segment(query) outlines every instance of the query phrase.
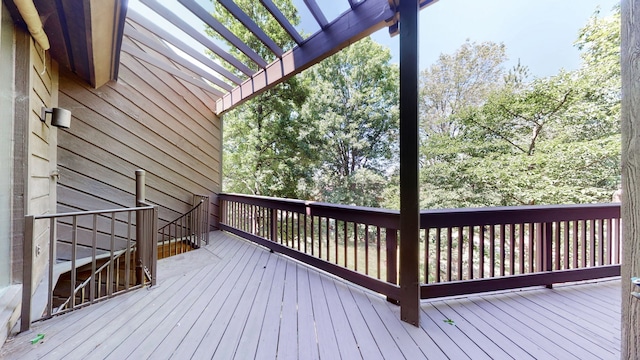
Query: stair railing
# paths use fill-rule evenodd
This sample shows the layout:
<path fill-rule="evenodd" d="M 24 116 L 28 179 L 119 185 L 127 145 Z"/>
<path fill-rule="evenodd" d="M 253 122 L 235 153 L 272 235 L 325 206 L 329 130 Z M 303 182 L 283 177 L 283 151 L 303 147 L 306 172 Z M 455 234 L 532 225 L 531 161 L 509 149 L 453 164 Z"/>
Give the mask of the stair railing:
<path fill-rule="evenodd" d="M 174 220 L 159 228 L 158 232 L 159 238 L 158 242 L 160 249 L 158 254 L 159 258 L 164 258 L 172 256 L 201 247 L 203 242 L 208 245 L 209 227 L 209 212 L 208 208 L 209 204 L 209 197 L 204 195 L 194 195 L 194 205 L 191 209 Z"/>

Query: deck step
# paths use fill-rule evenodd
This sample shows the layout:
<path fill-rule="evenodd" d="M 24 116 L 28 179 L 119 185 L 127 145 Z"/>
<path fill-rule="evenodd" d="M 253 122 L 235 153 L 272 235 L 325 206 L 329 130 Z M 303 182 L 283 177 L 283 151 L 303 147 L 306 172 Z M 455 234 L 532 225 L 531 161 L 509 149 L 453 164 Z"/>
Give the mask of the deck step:
<path fill-rule="evenodd" d="M 0 291 L 0 324 L 4 327 L 0 332 L 0 346 L 5 342 L 12 329 L 19 319 L 22 289 L 22 285 L 13 285 L 1 290 Z"/>

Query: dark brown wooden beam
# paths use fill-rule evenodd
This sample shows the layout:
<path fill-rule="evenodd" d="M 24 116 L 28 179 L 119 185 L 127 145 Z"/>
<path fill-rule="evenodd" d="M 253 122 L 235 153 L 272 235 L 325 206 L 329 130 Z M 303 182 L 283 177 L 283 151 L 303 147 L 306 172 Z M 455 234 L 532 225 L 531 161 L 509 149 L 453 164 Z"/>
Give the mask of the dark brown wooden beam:
<path fill-rule="evenodd" d="M 231 44 L 244 54 L 261 68 L 265 68 L 267 64 L 265 60 L 217 20 L 202 7 L 193 0 L 178 0 L 179 2 L 195 15 L 199 18 Z"/>
<path fill-rule="evenodd" d="M 274 17 L 280 24 L 283 28 L 292 38 L 299 46 L 304 40 L 295 28 L 284 15 L 271 0 L 259 0 L 263 5 Z"/>
<path fill-rule="evenodd" d="M 322 29 L 326 28 L 328 24 L 328 21 L 315 1 L 316 0 L 304 0 L 304 2 Z"/>
<path fill-rule="evenodd" d="M 135 11 L 129 10 L 128 18 L 132 22 L 144 28 L 158 37 L 197 60 L 203 64 L 231 81 L 237 85 L 241 84 L 242 80 L 238 77 L 220 65 L 215 62 L 209 57 L 191 47 L 178 38 L 147 19 Z M 247 71 L 251 71 L 247 67 Z"/>
<path fill-rule="evenodd" d="M 300 46 L 283 54 L 282 58 L 271 63 L 263 70 L 257 72 L 230 93 L 217 102 L 217 113 L 221 114 L 266 90 L 282 82 L 339 51 L 345 47 L 365 37 L 378 30 L 387 26 L 387 21 L 393 18 L 394 13 L 389 6 L 387 0 L 367 0 L 356 7 L 347 11 L 337 18 L 323 30 L 311 36 Z"/>
<path fill-rule="evenodd" d="M 410 1 L 404 0 L 399 3 L 400 19 L 400 235 L 400 292 L 401 320 L 416 326 L 420 325 L 420 302 L 419 265 L 420 219 L 419 196 L 419 151 L 418 90 L 419 67 L 418 60 L 418 21 L 419 5 L 417 1 Z"/>
<path fill-rule="evenodd" d="M 246 75 L 251 76 L 256 71 L 254 71 L 214 43 L 210 38 L 201 33 L 164 6 L 159 3 L 155 0 L 140 0 L 141 3 L 160 15 L 172 24 L 189 36 L 200 43 L 222 59 Z"/>
<path fill-rule="evenodd" d="M 225 90 L 230 91 L 234 88 L 233 87 L 203 69 L 198 67 L 193 63 L 175 53 L 175 52 L 159 42 L 158 40 L 155 40 L 135 29 L 128 23 L 125 27 L 124 35 L 152 49 L 168 59 L 188 69 L 202 78 L 207 80 Z"/>
<path fill-rule="evenodd" d="M 217 0 L 224 7 L 239 21 L 265 45 L 269 48 L 272 53 L 278 57 L 282 57 L 283 50 L 261 29 L 259 25 L 254 22 L 233 0 Z"/>
<path fill-rule="evenodd" d="M 139 49 L 136 49 L 134 46 L 124 43 L 121 50 L 141 60 L 170 74 L 188 82 L 213 95 L 218 99 L 225 94 L 220 91 L 207 84 L 202 80 L 189 76 L 183 72 L 159 60 Z"/>

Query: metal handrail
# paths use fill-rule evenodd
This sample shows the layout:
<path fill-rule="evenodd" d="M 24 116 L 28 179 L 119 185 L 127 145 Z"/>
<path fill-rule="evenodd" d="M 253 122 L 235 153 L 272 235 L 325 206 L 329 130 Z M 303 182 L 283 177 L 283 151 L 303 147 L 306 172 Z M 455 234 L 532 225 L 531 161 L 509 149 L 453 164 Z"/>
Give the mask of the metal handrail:
<path fill-rule="evenodd" d="M 124 254 L 127 259 L 125 263 L 125 292 L 145 284 L 144 275 L 137 277 L 138 284 L 130 284 L 129 273 L 131 267 L 130 254 L 134 252 L 137 254 L 136 265 L 139 275 L 149 271 L 153 274 L 151 281 L 152 285 L 155 280 L 156 243 L 158 206 L 146 204 L 138 207 L 70 212 L 57 214 L 29 215 L 25 217 L 25 239 L 23 249 L 23 288 L 21 326 L 21 331 L 29 330 L 32 318 L 31 314 L 32 288 L 33 275 L 34 237 L 36 221 L 49 219 L 49 253 L 47 302 L 45 314 L 39 320 L 49 318 L 55 315 L 53 309 L 54 272 L 55 256 L 58 241 L 56 233 L 59 218 L 71 218 L 71 284 L 76 285 L 77 256 L 79 229 L 84 229 L 78 225 L 78 217 L 89 216 L 93 218 L 93 224 L 91 231 L 91 275 L 78 288 L 74 288 L 68 302 L 71 310 L 85 304 L 75 304 L 75 295 L 80 288 L 95 283 L 96 275 L 107 267 L 112 268 L 108 276 L 114 277 L 114 261 Z M 109 234 L 110 239 L 108 247 L 109 261 L 98 269 L 96 265 L 98 233 L 103 234 Z M 127 213 L 126 228 L 126 249 L 117 249 L 115 243 L 116 238 L 115 225 L 123 220 L 116 221 L 116 214 Z M 111 229 L 98 231 L 98 217 L 110 217 Z M 137 234 L 143 234 L 135 238 L 136 243 L 132 246 L 132 230 L 134 226 L 132 219 L 135 214 L 138 220 L 135 226 Z M 89 304 L 97 300 L 95 286 L 90 286 L 89 291 Z M 114 296 L 112 289 L 108 288 L 104 298 Z M 141 252 L 146 247 L 151 247 L 151 251 Z M 116 254 L 119 250 L 124 250 L 124 252 Z M 147 253 L 152 256 L 141 256 Z"/>
<path fill-rule="evenodd" d="M 158 255 L 162 258 L 178 254 L 192 249 L 201 247 L 203 241 L 208 244 L 208 196 L 198 195 L 194 195 L 194 203 L 197 203 L 191 209 L 158 229 L 159 243 L 163 245 L 163 253 Z M 187 248 L 178 245 L 187 242 Z M 164 252 L 168 247 L 168 255 Z"/>
<path fill-rule="evenodd" d="M 56 312 L 54 315 L 59 313 L 64 310 L 67 304 L 71 303 L 71 298 L 77 295 L 78 291 L 86 287 L 86 285 L 90 283 L 91 277 L 89 277 L 74 289 L 73 293 L 69 297 L 63 304 L 58 307 Z M 95 276 L 101 272 L 117 260 L 119 260 L 123 255 L 127 253 L 127 250 L 119 251 L 116 257 L 111 259 L 98 268 L 94 274 Z M 134 244 L 128 251 L 129 254 L 135 252 L 136 247 Z"/>

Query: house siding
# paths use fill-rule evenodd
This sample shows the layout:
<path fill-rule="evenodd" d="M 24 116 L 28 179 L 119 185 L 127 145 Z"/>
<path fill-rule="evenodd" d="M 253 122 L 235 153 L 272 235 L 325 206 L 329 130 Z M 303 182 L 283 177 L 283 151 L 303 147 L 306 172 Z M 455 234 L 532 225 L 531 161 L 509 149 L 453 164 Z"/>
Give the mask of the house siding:
<path fill-rule="evenodd" d="M 211 110 L 213 101 L 204 94 L 164 72 L 148 66 L 122 52 L 118 82 L 112 81 L 98 89 L 94 89 L 71 73 L 61 70 L 59 99 L 60 106 L 71 111 L 73 116 L 71 128 L 59 133 L 58 156 L 59 179 L 57 212 L 94 210 L 135 206 L 135 169 L 146 170 L 146 200 L 159 206 L 160 227 L 191 208 L 193 194 L 210 195 L 212 200 L 211 224 L 214 229 L 217 220 L 214 194 L 220 193 L 221 183 L 220 165 L 221 155 L 221 121 Z"/>

